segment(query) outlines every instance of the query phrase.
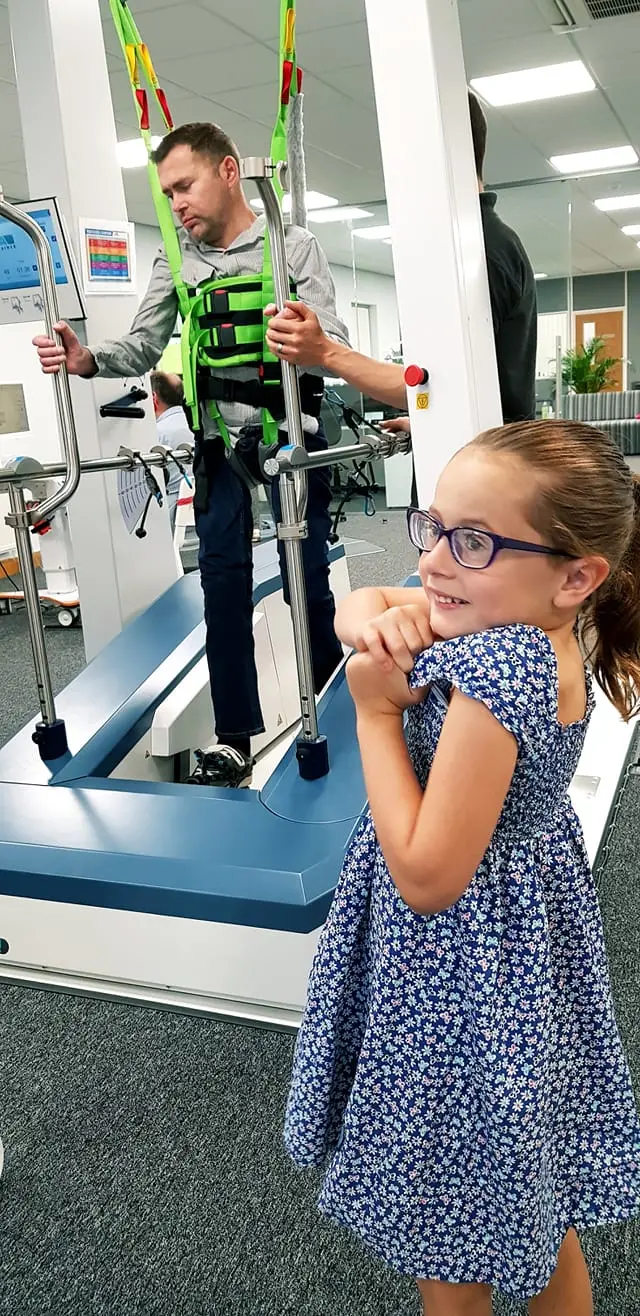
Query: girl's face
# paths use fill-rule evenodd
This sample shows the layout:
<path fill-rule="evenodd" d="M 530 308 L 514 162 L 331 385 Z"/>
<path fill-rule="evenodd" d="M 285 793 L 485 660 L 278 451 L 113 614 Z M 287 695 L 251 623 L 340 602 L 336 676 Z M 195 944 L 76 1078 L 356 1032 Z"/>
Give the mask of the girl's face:
<path fill-rule="evenodd" d="M 501 548 L 488 568 L 479 570 L 458 565 L 444 536 L 432 550 L 421 554 L 419 568 L 421 580 L 431 604 L 431 625 L 436 635 L 444 639 L 514 623 L 532 624 L 548 632 L 574 621 L 581 603 L 591 590 L 581 564 L 563 558 Z M 528 511 L 534 492 L 534 479 L 523 463 L 503 453 L 495 454 L 472 445 L 461 450 L 446 467 L 438 483 L 434 502 L 428 510 L 447 530 L 462 525 L 534 544 L 544 544 L 543 536 L 529 523 Z"/>

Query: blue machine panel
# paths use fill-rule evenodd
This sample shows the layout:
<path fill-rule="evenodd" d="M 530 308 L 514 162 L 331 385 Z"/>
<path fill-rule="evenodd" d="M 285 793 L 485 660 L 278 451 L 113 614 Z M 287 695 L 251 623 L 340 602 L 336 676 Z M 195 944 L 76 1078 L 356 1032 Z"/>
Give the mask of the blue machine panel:
<path fill-rule="evenodd" d="M 346 846 L 366 802 L 356 738 L 354 712 L 343 671 L 339 672 L 319 706 L 320 731 L 328 736 L 331 772 L 317 783 L 300 779 L 293 745 L 262 792 L 218 790 L 160 783 L 129 782 L 107 776 L 149 728 L 157 706 L 203 655 L 205 642 L 200 584 L 195 572 L 178 581 L 143 615 L 131 622 L 58 698 L 58 715 L 66 720 L 70 751 L 66 758 L 48 766 L 41 763 L 27 727 L 0 751 L 0 894 L 307 933 L 321 925 L 328 910 Z M 273 568 L 256 573 L 254 602 L 280 587 L 279 575 Z M 343 556 L 340 546 L 330 556 Z"/>

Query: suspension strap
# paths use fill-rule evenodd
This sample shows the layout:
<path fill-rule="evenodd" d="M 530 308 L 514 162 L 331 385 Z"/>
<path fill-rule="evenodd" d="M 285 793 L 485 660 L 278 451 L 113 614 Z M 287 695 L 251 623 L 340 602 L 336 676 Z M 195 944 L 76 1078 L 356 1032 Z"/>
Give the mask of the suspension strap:
<path fill-rule="evenodd" d="M 191 414 L 194 431 L 200 428 L 199 408 L 196 385 L 197 363 L 197 344 L 192 342 L 193 293 L 182 279 L 182 252 L 170 204 L 160 186 L 157 168 L 152 159 L 153 146 L 150 125 L 149 97 L 144 80 L 158 105 L 166 130 L 175 127 L 166 96 L 160 85 L 147 47 L 141 37 L 126 0 L 109 0 L 112 17 L 123 51 L 133 93 L 140 133 L 147 149 L 151 192 L 183 323 L 182 360 L 185 403 Z M 280 0 L 280 75 L 278 110 L 271 143 L 271 158 L 277 163 L 287 162 L 287 120 L 291 97 L 301 93 L 303 76 L 297 65 L 295 40 L 296 0 Z M 276 300 L 269 238 L 265 230 L 262 278 L 262 309 Z M 277 440 L 278 424 L 264 408 L 262 414 L 264 440 L 270 444 Z M 230 436 L 214 401 L 209 401 L 209 410 L 226 444 L 230 446 Z M 266 343 L 267 321 L 263 322 L 263 371 L 278 361 Z M 281 204 L 284 190 L 278 179 L 273 180 Z"/>
<path fill-rule="evenodd" d="M 174 124 L 165 93 L 161 88 L 147 47 L 143 42 L 126 0 L 109 0 L 112 17 L 122 47 L 131 84 L 141 135 L 147 149 L 148 159 L 148 172 L 153 200 L 169 265 L 176 290 L 181 315 L 184 320 L 189 312 L 190 295 L 181 275 L 182 255 L 179 239 L 170 205 L 160 186 L 157 168 L 152 159 L 153 144 L 150 128 L 150 116 L 148 92 L 143 85 L 144 78 L 156 102 L 167 131 L 173 130 Z"/>

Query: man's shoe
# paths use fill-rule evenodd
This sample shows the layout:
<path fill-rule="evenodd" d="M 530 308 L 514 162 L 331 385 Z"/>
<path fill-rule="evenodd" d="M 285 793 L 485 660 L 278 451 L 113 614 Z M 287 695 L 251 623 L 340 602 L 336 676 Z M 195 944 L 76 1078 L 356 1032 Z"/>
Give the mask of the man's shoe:
<path fill-rule="evenodd" d="M 196 765 L 193 773 L 185 780 L 187 784 L 213 787 L 240 788 L 249 786 L 255 760 L 234 747 L 220 744 L 210 751 L 194 750 Z"/>

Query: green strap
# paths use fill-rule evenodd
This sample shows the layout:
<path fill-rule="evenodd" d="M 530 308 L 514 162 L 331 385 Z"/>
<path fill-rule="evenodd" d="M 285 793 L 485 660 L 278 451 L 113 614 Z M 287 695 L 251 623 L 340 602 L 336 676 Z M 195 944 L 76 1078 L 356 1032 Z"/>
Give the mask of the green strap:
<path fill-rule="evenodd" d="M 148 159 L 148 173 L 154 205 L 182 317 L 188 314 L 190 300 L 188 290 L 182 278 L 182 252 L 169 201 L 162 191 L 159 180 L 157 168 L 152 159 L 153 144 L 150 128 L 142 127 L 143 109 L 136 95 L 136 89 L 142 90 L 138 77 L 140 69 L 157 102 L 167 130 L 173 126 L 157 93 L 158 89 L 152 64 L 130 10 L 124 0 L 109 0 L 111 13 L 123 52 L 128 72 L 141 135 L 147 149 Z"/>
<path fill-rule="evenodd" d="M 159 90 L 156 75 L 147 49 L 143 42 L 126 0 L 109 0 L 110 9 L 128 70 L 140 132 L 148 152 L 148 172 L 152 196 L 183 323 L 181 350 L 185 402 L 191 413 L 194 429 L 201 427 L 196 389 L 198 339 L 192 344 L 192 300 L 182 276 L 182 251 L 170 204 L 161 189 L 157 168 L 153 162 L 150 125 L 143 125 L 144 108 L 136 93 L 143 91 L 140 76 L 141 72 L 157 102 L 167 130 L 173 127 L 163 95 Z M 295 39 L 296 0 L 280 0 L 280 79 L 278 93 L 278 110 L 271 143 L 270 157 L 278 163 L 286 161 L 288 104 L 291 95 L 297 94 L 297 69 Z M 265 230 L 262 279 L 262 309 L 275 300 L 271 254 L 268 234 Z M 264 440 L 270 444 L 277 440 L 278 425 L 264 408 L 262 414 Z M 215 403 L 209 403 L 209 413 L 215 421 L 226 444 L 230 445 L 229 433 Z M 284 67 L 287 60 L 293 64 L 289 96 L 283 104 Z M 263 328 L 263 361 L 272 362 L 278 359 L 270 352 L 266 342 L 267 321 Z M 282 186 L 276 178 L 274 185 L 281 204 L 283 195 Z"/>

